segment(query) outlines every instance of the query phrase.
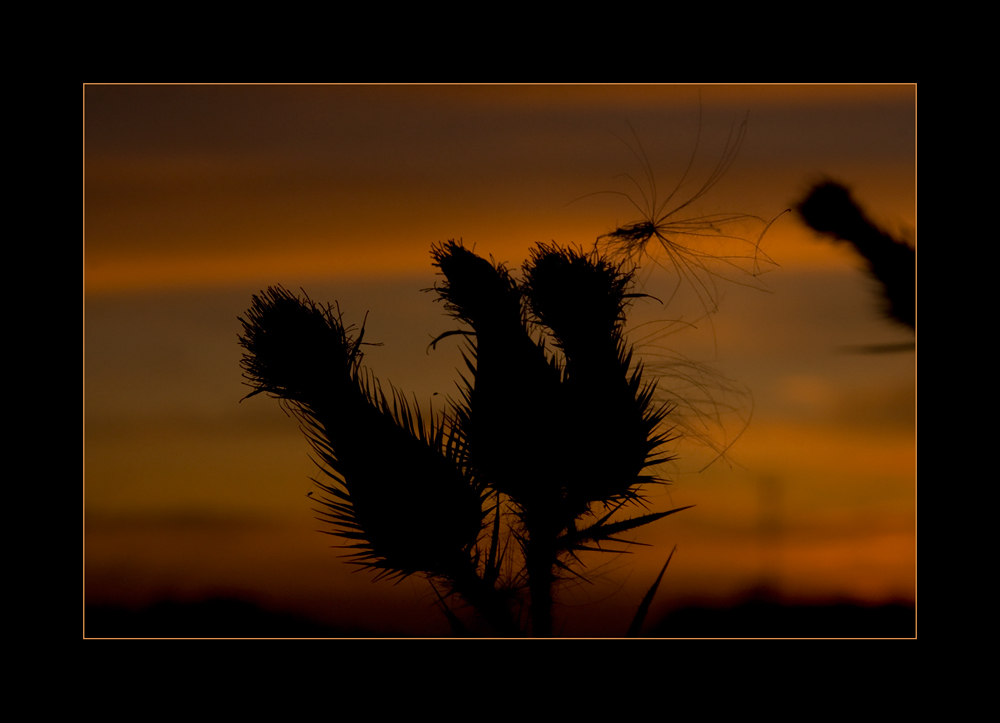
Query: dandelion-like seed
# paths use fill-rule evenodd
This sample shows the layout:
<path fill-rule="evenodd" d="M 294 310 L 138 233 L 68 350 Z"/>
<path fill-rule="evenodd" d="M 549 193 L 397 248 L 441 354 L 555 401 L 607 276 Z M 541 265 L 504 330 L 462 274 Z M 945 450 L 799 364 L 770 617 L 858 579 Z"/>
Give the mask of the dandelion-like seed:
<path fill-rule="evenodd" d="M 708 193 L 724 177 L 737 157 L 747 132 L 748 113 L 737 127 L 731 128 L 721 159 L 698 190 L 682 201 L 677 196 L 688 183 L 700 145 L 701 123 L 694 149 L 683 175 L 672 191 L 661 200 L 652 166 L 634 129 L 630 126 L 633 142 L 618 137 L 637 160 L 642 170 L 642 183 L 630 174 L 624 174 L 641 197 L 641 203 L 632 193 L 621 191 L 598 192 L 624 196 L 640 215 L 640 220 L 627 223 L 597 238 L 596 246 L 614 256 L 620 256 L 639 266 L 647 256 L 660 266 L 673 269 L 678 276 L 677 283 L 664 305 L 668 305 L 684 282 L 690 285 L 707 314 L 717 311 L 719 295 L 716 280 L 722 279 L 760 288 L 754 281 L 765 271 L 762 265 L 778 265 L 759 248 L 763 236 L 778 217 L 769 222 L 756 215 L 740 213 L 720 213 L 686 216 L 683 212 Z M 707 238 L 718 240 L 732 240 L 751 247 L 748 252 L 720 255 L 699 246 L 698 242 Z M 749 236 L 734 229 L 749 224 L 763 227 L 759 234 Z M 728 270 L 739 270 L 742 281 L 727 275 Z M 656 252 L 650 252 L 650 242 L 656 242 Z"/>
<path fill-rule="evenodd" d="M 600 192 L 624 197 L 640 217 L 596 238 L 595 248 L 618 261 L 638 267 L 648 261 L 669 271 L 677 281 L 669 292 L 658 295 L 664 306 L 670 305 L 683 287 L 689 285 L 709 324 L 721 298 L 720 280 L 766 291 L 760 277 L 776 264 L 761 248 L 762 239 L 773 223 L 791 209 L 786 209 L 770 220 L 748 213 L 696 213 L 695 206 L 724 178 L 737 158 L 747 135 L 749 112 L 731 126 L 721 156 L 705 179 L 691 192 L 702 135 L 701 113 L 693 151 L 677 183 L 665 197 L 661 194 L 653 167 L 635 129 L 629 124 L 631 139 L 616 135 L 639 164 L 641 175 L 621 174 L 630 184 L 630 190 Z M 649 359 L 649 369 L 664 381 L 658 398 L 674 405 L 672 420 L 687 441 L 708 447 L 712 456 L 703 469 L 721 459 L 746 428 L 752 413 L 752 396 L 749 391 L 703 363 L 660 348 L 658 338 L 693 324 L 674 318 L 664 330 L 650 330 L 637 342 Z M 726 430 L 735 423 L 737 430 L 734 436 Z M 750 413 L 743 412 L 749 403 Z"/>

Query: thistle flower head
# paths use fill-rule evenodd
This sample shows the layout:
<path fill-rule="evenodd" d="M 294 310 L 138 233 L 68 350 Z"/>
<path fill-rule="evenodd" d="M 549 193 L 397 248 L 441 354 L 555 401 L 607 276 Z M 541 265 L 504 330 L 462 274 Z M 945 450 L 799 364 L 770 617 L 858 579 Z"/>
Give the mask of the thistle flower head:
<path fill-rule="evenodd" d="M 441 270 L 446 280 L 435 289 L 445 302 L 446 308 L 456 319 L 468 324 L 479 333 L 483 328 L 499 324 L 509 324 L 511 320 L 519 320 L 521 316 L 521 296 L 516 284 L 503 264 L 496 265 L 465 248 L 460 242 L 452 240 L 432 247 L 433 265 Z"/>
<path fill-rule="evenodd" d="M 550 330 L 557 345 L 571 358 L 578 352 L 583 353 L 595 346 L 606 347 L 610 341 L 613 346 L 620 335 L 626 308 L 631 298 L 637 295 L 628 293 L 632 282 L 633 272 L 593 252 L 589 253 L 539 244 L 526 264 L 523 288 L 531 312 L 536 321 Z"/>
<path fill-rule="evenodd" d="M 270 287 L 259 296 L 255 294 L 245 319 L 240 317 L 244 330 L 238 341 L 246 351 L 241 363 L 247 384 L 254 389 L 247 397 L 264 392 L 289 401 L 302 402 L 321 389 L 329 389 L 331 385 L 348 379 L 358 367 L 362 356 L 360 347 L 364 332 L 363 326 L 357 339 L 352 339 L 339 314 L 332 307 L 319 305 L 308 298 L 300 299 L 282 287 Z"/>

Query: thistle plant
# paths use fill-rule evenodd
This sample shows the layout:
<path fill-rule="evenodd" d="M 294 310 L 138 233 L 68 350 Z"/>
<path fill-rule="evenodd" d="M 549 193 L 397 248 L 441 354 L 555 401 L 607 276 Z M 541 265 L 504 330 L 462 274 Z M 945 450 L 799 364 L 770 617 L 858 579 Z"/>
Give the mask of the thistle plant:
<path fill-rule="evenodd" d="M 887 316 L 915 331 L 916 266 L 915 251 L 904 241 L 883 230 L 868 218 L 854 200 L 848 187 L 828 179 L 813 186 L 806 197 L 797 206 L 802 218 L 813 230 L 834 240 L 849 243 L 865 261 L 870 274 L 880 285 L 884 300 L 884 310 Z"/>
<path fill-rule="evenodd" d="M 667 482 L 656 475 L 656 466 L 672 458 L 668 446 L 675 437 L 666 425 L 671 406 L 654 401 L 655 381 L 646 380 L 624 333 L 626 312 L 633 299 L 634 269 L 594 252 L 539 244 L 531 253 L 518 281 L 505 266 L 478 256 L 458 241 L 434 245 L 431 260 L 444 279 L 431 290 L 461 327 L 438 336 L 462 335 L 467 372 L 460 381 L 458 398 L 427 417 L 398 390 L 377 380 L 362 364 L 365 327 L 346 326 L 339 310 L 274 286 L 254 298 L 242 324 L 243 370 L 252 396 L 266 392 L 298 418 L 323 472 L 312 495 L 327 532 L 341 538 L 348 562 L 375 572 L 375 579 L 423 576 L 435 587 L 442 609 L 459 631 L 464 629 L 455 610 L 469 606 L 496 636 L 552 636 L 555 593 L 561 578 L 586 575 L 581 552 L 613 552 L 632 542 L 621 535 L 687 508 L 648 512 L 646 489 Z M 629 631 L 636 633 L 660 579 L 648 592 Z"/>

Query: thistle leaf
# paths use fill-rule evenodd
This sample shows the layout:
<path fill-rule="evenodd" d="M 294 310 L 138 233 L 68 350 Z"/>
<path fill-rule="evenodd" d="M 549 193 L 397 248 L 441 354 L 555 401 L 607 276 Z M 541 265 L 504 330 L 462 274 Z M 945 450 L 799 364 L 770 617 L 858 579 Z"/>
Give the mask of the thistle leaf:
<path fill-rule="evenodd" d="M 625 637 L 637 637 L 639 633 L 655 594 L 676 549 L 676 544 L 672 550 L 666 562 L 654 583 L 644 597 L 630 626 Z"/>
<path fill-rule="evenodd" d="M 672 514 L 694 507 L 694 504 L 663 512 L 651 513 L 621 521 L 612 523 L 601 521 L 581 530 L 569 532 L 559 537 L 557 543 L 562 550 L 572 550 L 581 549 L 581 543 L 612 540 L 614 535 L 649 524 Z"/>

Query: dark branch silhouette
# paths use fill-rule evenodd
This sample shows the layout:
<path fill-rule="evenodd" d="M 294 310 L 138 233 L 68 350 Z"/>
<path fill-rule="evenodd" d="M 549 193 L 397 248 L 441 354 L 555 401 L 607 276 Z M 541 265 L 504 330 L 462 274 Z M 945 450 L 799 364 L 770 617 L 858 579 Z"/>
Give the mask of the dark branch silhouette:
<path fill-rule="evenodd" d="M 817 232 L 851 244 L 866 261 L 871 274 L 881 285 L 886 306 L 886 315 L 915 330 L 916 284 L 915 249 L 881 229 L 866 217 L 845 186 L 832 181 L 817 184 L 798 206 L 799 212 L 806 223 Z"/>

